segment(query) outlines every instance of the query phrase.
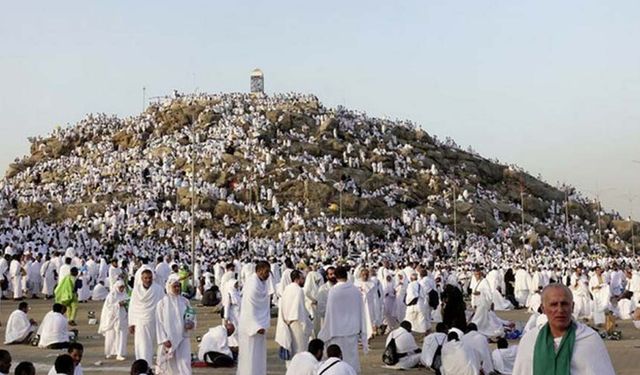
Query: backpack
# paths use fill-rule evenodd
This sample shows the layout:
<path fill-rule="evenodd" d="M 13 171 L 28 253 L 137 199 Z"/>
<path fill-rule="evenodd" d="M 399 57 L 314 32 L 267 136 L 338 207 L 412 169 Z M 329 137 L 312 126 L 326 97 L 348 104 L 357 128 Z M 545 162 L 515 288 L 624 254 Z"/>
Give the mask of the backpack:
<path fill-rule="evenodd" d="M 437 309 L 437 308 L 439 304 L 439 296 L 438 292 L 434 289 L 431 289 L 428 294 L 429 302 L 428 300 L 429 306 L 433 309 Z"/>
<path fill-rule="evenodd" d="M 384 351 L 382 355 L 382 361 L 387 365 L 392 366 L 398 363 L 398 356 L 397 349 L 395 341 L 395 338 L 391 338 L 391 339 L 388 345 L 386 346 Z"/>
<path fill-rule="evenodd" d="M 443 345 L 446 340 L 446 337 L 443 341 L 443 343 L 439 344 L 433 356 L 432 361 L 430 368 L 434 370 L 436 374 L 436 375 L 440 375 L 440 369 L 442 365 L 442 353 L 441 355 Z"/>

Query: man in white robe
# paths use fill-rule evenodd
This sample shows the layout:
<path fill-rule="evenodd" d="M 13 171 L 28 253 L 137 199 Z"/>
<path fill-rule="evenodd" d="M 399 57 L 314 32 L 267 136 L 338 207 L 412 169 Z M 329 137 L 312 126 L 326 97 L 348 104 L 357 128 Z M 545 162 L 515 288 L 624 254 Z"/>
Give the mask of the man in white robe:
<path fill-rule="evenodd" d="M 35 320 L 29 318 L 27 314 L 29 310 L 28 302 L 19 302 L 18 309 L 10 314 L 7 324 L 5 334 L 5 338 L 4 345 L 25 343 L 29 340 L 37 325 Z"/>
<path fill-rule="evenodd" d="M 109 293 L 109 290 L 103 285 L 104 281 L 99 281 L 95 286 L 92 291 L 91 300 L 94 301 L 102 301 L 106 299 Z"/>
<path fill-rule="evenodd" d="M 304 289 L 305 301 L 305 305 L 313 322 L 314 326 L 314 332 L 311 334 L 315 337 L 320 328 L 320 319 L 317 315 L 317 304 L 318 292 L 324 281 L 321 275 L 310 266 L 307 273 L 305 277 Z M 318 327 L 317 332 L 315 329 L 316 325 Z"/>
<path fill-rule="evenodd" d="M 520 306 L 525 306 L 530 292 L 530 276 L 529 274 L 521 264 L 515 274 L 514 292 L 516 300 Z"/>
<path fill-rule="evenodd" d="M 570 289 L 572 293 L 574 302 L 573 313 L 573 317 L 577 320 L 583 318 L 587 318 L 591 316 L 591 302 L 590 293 L 588 285 L 589 280 L 582 273 L 580 268 L 576 268 L 574 274 L 570 278 Z"/>
<path fill-rule="evenodd" d="M 563 347 L 563 340 L 569 340 L 571 336 L 569 330 L 574 330 L 574 340 L 572 345 L 573 349 L 569 354 L 571 358 L 567 369 L 557 369 L 558 362 L 546 361 L 538 361 L 540 368 L 536 371 L 544 371 L 555 367 L 557 371 L 564 371 L 573 374 L 587 374 L 610 375 L 615 374 L 608 352 L 600 336 L 590 328 L 581 323 L 577 323 L 572 320 L 572 314 L 573 304 L 571 291 L 562 284 L 550 284 L 543 289 L 542 298 L 543 304 L 542 308 L 548 319 L 548 323 L 540 328 L 536 327 L 532 329 L 523 336 L 519 344 L 513 372 L 514 375 L 529 375 L 533 373 L 537 355 L 545 356 L 545 352 L 538 354 L 536 349 L 538 338 L 541 334 L 549 340 L 551 344 L 541 343 L 540 348 L 548 348 L 555 353 L 546 354 L 547 359 L 561 357 L 559 352 Z"/>
<path fill-rule="evenodd" d="M 337 281 L 335 274 L 335 267 L 331 266 L 326 269 L 326 275 L 327 281 L 319 288 L 317 296 L 317 302 L 316 313 L 317 319 L 314 319 L 314 336 L 317 337 L 322 326 L 326 312 L 326 309 L 329 291 L 332 287 L 336 285 Z"/>
<path fill-rule="evenodd" d="M 417 274 L 413 273 L 410 277 L 412 281 L 408 284 L 404 301 L 406 306 L 406 309 L 404 319 L 411 323 L 413 331 L 419 333 L 424 334 L 429 328 L 427 325 L 428 320 L 424 312 L 428 309 L 424 306 L 428 303 L 424 299 L 425 295 L 422 291 L 422 287 L 417 278 Z"/>
<path fill-rule="evenodd" d="M 305 350 L 309 341 L 312 329 L 312 324 L 305 306 L 305 298 L 302 286 L 306 280 L 300 271 L 295 270 L 291 272 L 292 282 L 285 287 L 279 305 L 278 318 L 275 336 L 276 341 L 280 346 L 289 350 L 292 357 L 296 354 Z"/>
<path fill-rule="evenodd" d="M 16 254 L 11 261 L 9 269 L 9 275 L 11 283 L 11 288 L 13 292 L 13 300 L 19 300 L 23 299 L 23 277 L 25 273 L 20 262 L 20 256 Z"/>
<path fill-rule="evenodd" d="M 309 343 L 306 351 L 300 352 L 294 355 L 287 368 L 287 371 L 285 375 L 315 375 L 323 355 L 324 347 L 324 343 L 319 339 L 312 339 Z"/>
<path fill-rule="evenodd" d="M 385 343 L 385 347 L 389 345 L 390 341 L 394 338 L 398 356 L 398 363 L 392 366 L 386 366 L 389 368 L 404 370 L 410 369 L 416 367 L 420 362 L 420 349 L 416 343 L 411 331 L 411 323 L 407 321 L 401 322 L 399 327 L 392 331 L 387 337 Z"/>
<path fill-rule="evenodd" d="M 161 299 L 156 308 L 156 328 L 158 349 L 157 360 L 157 366 L 160 374 L 175 374 L 188 375 L 192 374 L 190 333 L 196 326 L 195 313 L 187 299 L 181 295 L 181 288 L 180 277 L 176 275 L 170 275 L 166 284 L 166 295 Z"/>
<path fill-rule="evenodd" d="M 469 347 L 473 349 L 478 359 L 480 360 L 481 366 L 485 374 L 490 374 L 494 369 L 487 337 L 481 334 L 477 331 L 477 327 L 474 323 L 470 323 L 466 326 L 468 331 L 460 340 Z"/>
<path fill-rule="evenodd" d="M 59 349 L 68 347 L 69 343 L 70 335 L 68 328 L 68 319 L 64 316 L 65 308 L 63 305 L 57 303 L 53 305 L 52 310 L 45 315 L 41 324 L 38 330 L 38 334 L 40 335 L 39 346 L 41 348 L 46 348 Z"/>
<path fill-rule="evenodd" d="M 601 325 L 605 323 L 605 314 L 606 310 L 610 309 L 610 301 L 611 291 L 609 286 L 606 282 L 600 267 L 596 267 L 594 275 L 589 279 L 589 289 L 593 298 L 593 305 L 592 315 L 594 324 Z"/>
<path fill-rule="evenodd" d="M 376 304 L 374 300 L 377 298 L 376 294 L 377 290 L 373 282 L 369 280 L 369 270 L 366 268 L 362 268 L 359 272 L 358 279 L 354 281 L 354 286 L 360 290 L 365 312 L 365 319 L 367 330 L 367 337 L 372 338 L 376 331 L 375 321 L 375 313 Z"/>
<path fill-rule="evenodd" d="M 164 296 L 164 290 L 158 285 L 153 282 L 153 273 L 150 268 L 144 266 L 135 281 L 129 305 L 128 317 L 129 333 L 134 335 L 135 359 L 145 359 L 149 364 L 153 364 L 153 356 L 157 341 L 156 330 L 156 307 L 159 302 Z"/>
<path fill-rule="evenodd" d="M 456 328 L 453 328 L 449 330 L 447 341 L 442 348 L 442 365 L 440 370 L 443 375 L 478 375 L 481 370 L 480 362 L 472 349 L 460 340 L 463 335 L 462 331 Z"/>
<path fill-rule="evenodd" d="M 225 324 L 210 328 L 208 332 L 203 335 L 199 345 L 198 358 L 213 367 L 232 367 L 235 365 L 234 354 L 229 345 L 229 337 L 235 332 L 235 326 L 230 322 L 226 322 Z"/>
<path fill-rule="evenodd" d="M 319 365 L 316 374 L 319 375 L 356 375 L 357 373 L 355 369 L 345 360 L 343 362 L 343 354 L 340 346 L 336 344 L 332 344 L 327 347 L 327 359 Z"/>
<path fill-rule="evenodd" d="M 491 354 L 492 359 L 495 370 L 501 374 L 509 375 L 512 374 L 515 361 L 517 353 L 517 345 L 508 346 L 508 341 L 504 338 L 499 338 L 497 344 L 497 349 L 494 349 Z"/>
<path fill-rule="evenodd" d="M 368 353 L 368 348 L 367 329 L 364 317 L 365 313 L 360 291 L 350 282 L 348 282 L 348 271 L 343 267 L 337 267 L 335 271 L 337 282 L 335 286 L 330 289 L 327 302 L 327 309 L 324 322 L 319 334 L 319 338 L 329 345 L 335 344 L 339 346 L 346 362 L 358 372 L 360 371 L 360 363 L 358 353 L 358 340 L 360 339 L 364 352 Z"/>
<path fill-rule="evenodd" d="M 432 368 L 434 357 L 439 346 L 442 346 L 447 340 L 447 326 L 443 323 L 437 323 L 435 328 L 435 332 L 431 333 L 425 337 L 420 355 L 420 362 L 427 368 Z"/>
<path fill-rule="evenodd" d="M 640 271 L 636 270 L 632 270 L 631 273 L 629 282 L 627 284 L 627 289 L 633 293 L 633 298 L 632 296 L 633 301 L 636 306 L 640 305 Z"/>
<path fill-rule="evenodd" d="M 42 288 L 41 292 L 44 298 L 51 298 L 53 295 L 56 281 L 55 278 L 56 268 L 54 264 L 48 257 L 41 266 L 40 271 L 40 275 L 42 278 Z"/>
<path fill-rule="evenodd" d="M 270 275 L 270 266 L 268 262 L 260 261 L 256 265 L 254 273 L 248 276 L 244 283 L 238 331 L 239 351 L 237 374 L 265 375 L 267 371 L 266 340 L 266 332 L 270 325 L 270 296 L 274 293 L 268 280 Z"/>

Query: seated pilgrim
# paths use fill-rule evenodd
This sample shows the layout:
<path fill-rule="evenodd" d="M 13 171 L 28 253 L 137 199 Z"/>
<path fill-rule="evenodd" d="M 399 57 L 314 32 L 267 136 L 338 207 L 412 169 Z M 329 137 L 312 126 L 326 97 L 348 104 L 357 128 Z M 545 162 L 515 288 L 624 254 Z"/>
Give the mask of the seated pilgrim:
<path fill-rule="evenodd" d="M 27 314 L 29 310 L 28 302 L 19 302 L 18 308 L 10 314 L 5 333 L 5 345 L 15 344 L 28 343 L 37 325 L 36 321 L 29 318 Z"/>
<path fill-rule="evenodd" d="M 211 367 L 234 367 L 236 363 L 234 359 L 237 354 L 232 352 L 228 344 L 228 339 L 235 331 L 235 327 L 231 322 L 212 328 L 203 336 L 199 345 L 198 358 L 206 363 Z"/>

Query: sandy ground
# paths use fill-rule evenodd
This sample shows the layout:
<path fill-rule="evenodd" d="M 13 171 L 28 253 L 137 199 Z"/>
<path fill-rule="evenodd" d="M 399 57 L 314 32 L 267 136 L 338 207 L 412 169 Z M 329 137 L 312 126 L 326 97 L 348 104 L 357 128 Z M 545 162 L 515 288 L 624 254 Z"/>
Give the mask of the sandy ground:
<path fill-rule="evenodd" d="M 129 336 L 128 345 L 129 354 L 126 361 L 105 360 L 103 353 L 103 337 L 97 333 L 97 326 L 88 326 L 87 311 L 95 311 L 98 318 L 103 303 L 89 302 L 79 306 L 78 317 L 79 341 L 86 347 L 82 363 L 85 374 L 102 374 L 108 372 L 114 374 L 127 374 L 133 359 L 133 338 Z M 623 333 L 623 341 L 606 341 L 606 346 L 612 359 L 617 373 L 621 375 L 640 373 L 638 369 L 638 355 L 640 355 L 640 330 L 635 329 L 631 322 L 619 322 L 619 328 Z M 13 368 L 21 361 L 30 361 L 36 364 L 37 374 L 46 374 L 55 360 L 56 356 L 64 351 L 49 350 L 23 345 L 1 346 L 10 351 L 13 358 Z M 361 356 L 362 374 L 388 374 L 397 372 L 382 367 L 381 357 L 384 345 L 384 337 L 376 337 L 371 341 L 369 354 Z M 198 326 L 192 338 L 192 351 L 197 353 L 196 337 L 204 334 L 208 329 L 220 323 L 220 317 L 212 308 L 197 307 Z M 272 319 L 272 326 L 269 331 L 268 374 L 285 374 L 284 363 L 277 358 L 277 349 L 274 341 L 275 321 Z M 18 306 L 16 302 L 3 300 L 0 305 L 0 320 L 3 324 L 0 328 L 0 337 L 4 342 L 4 331 L 9 314 Z M 50 308 L 52 301 L 29 300 L 32 309 L 29 316 L 39 321 Z M 204 368 L 193 369 L 195 374 L 236 374 L 234 369 L 228 370 Z M 505 319 L 524 321 L 527 319 L 527 314 L 521 311 L 498 313 Z M 402 372 L 406 374 L 425 373 L 425 368 Z M 422 339 L 417 342 L 421 345 Z"/>

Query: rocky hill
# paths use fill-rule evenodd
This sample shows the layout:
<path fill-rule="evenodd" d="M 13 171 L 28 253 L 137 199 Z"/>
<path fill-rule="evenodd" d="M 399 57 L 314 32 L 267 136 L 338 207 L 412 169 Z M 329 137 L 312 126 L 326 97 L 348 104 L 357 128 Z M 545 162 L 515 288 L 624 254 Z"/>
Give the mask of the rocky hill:
<path fill-rule="evenodd" d="M 501 238 L 517 248 L 524 242 L 533 249 L 545 247 L 583 251 L 630 252 L 632 228 L 640 244 L 640 225 L 623 220 L 615 212 L 598 214 L 597 205 L 569 187 L 554 187 L 513 166 L 498 163 L 456 146 L 451 140 L 443 142 L 410 122 L 374 118 L 343 108 L 325 108 L 315 96 L 292 94 L 267 96 L 243 94 L 218 94 L 167 98 L 150 105 L 143 114 L 124 119 L 99 114 L 88 116 L 77 124 L 31 140 L 31 152 L 10 165 L 2 189 L 2 215 L 7 218 L 29 216 L 50 226 L 65 223 L 116 245 L 129 237 L 166 243 L 170 233 L 189 242 L 191 202 L 195 198 L 196 232 L 209 231 L 219 238 L 240 236 L 275 241 L 282 240 L 284 233 L 334 233 L 361 234 L 371 242 L 392 240 L 390 232 L 408 237 L 425 236 L 440 242 L 455 239 L 464 244 L 479 238 Z M 190 185 L 194 168 L 196 189 L 192 195 Z"/>

